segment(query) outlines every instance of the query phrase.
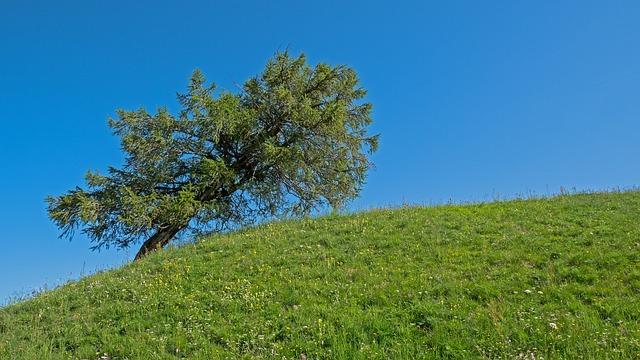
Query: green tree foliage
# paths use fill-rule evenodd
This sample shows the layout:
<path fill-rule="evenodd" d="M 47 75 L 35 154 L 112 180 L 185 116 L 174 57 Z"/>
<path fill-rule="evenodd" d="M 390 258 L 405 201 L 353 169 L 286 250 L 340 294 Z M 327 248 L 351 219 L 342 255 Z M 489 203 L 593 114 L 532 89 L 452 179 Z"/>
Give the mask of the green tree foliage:
<path fill-rule="evenodd" d="M 377 148 L 377 137 L 366 133 L 371 121 L 371 104 L 362 101 L 366 91 L 360 87 L 355 71 L 348 67 L 322 64 L 311 67 L 303 55 L 292 57 L 285 52 L 276 54 L 267 64 L 262 74 L 248 80 L 237 93 L 215 90 L 198 70 L 193 73 L 187 92 L 177 96 L 182 110 L 174 116 L 164 107 L 151 114 L 143 109 L 132 111 L 119 110 L 109 124 L 119 138 L 127 160 L 122 168 L 109 168 L 107 175 L 90 172 L 86 174 L 87 189 L 78 187 L 63 195 L 47 198 L 49 215 L 62 231 L 62 236 L 72 236 L 76 229 L 81 229 L 92 241 L 94 250 L 110 246 L 127 247 L 146 238 L 136 258 L 164 246 L 183 230 L 220 231 L 279 216 L 298 216 L 326 206 L 339 207 L 359 193 L 371 164 L 367 156 Z"/>

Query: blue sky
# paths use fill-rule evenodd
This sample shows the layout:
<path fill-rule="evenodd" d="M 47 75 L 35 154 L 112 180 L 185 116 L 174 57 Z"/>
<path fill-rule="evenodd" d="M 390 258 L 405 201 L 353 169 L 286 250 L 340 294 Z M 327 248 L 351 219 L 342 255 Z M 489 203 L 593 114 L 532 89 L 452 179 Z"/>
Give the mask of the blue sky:
<path fill-rule="evenodd" d="M 406 203 L 430 204 L 448 201 L 474 201 L 534 194 L 556 194 L 560 188 L 593 189 L 626 188 L 638 185 L 640 173 L 640 42 L 640 3 L 636 1 L 392 1 L 324 1 L 320 2 L 282 1 L 229 2 L 197 1 L 31 1 L 5 0 L 0 3 L 0 149 L 3 155 L 0 182 L 0 219 L 3 249 L 0 253 L 0 303 L 7 298 L 128 261 L 138 250 L 90 252 L 88 240 L 79 235 L 71 241 L 57 239 L 58 231 L 46 216 L 44 198 L 81 184 L 86 169 L 103 170 L 122 161 L 118 140 L 112 136 L 105 120 L 118 108 L 155 108 L 164 104 L 176 109 L 175 93 L 184 89 L 191 71 L 197 67 L 222 88 L 231 89 L 262 69 L 266 61 L 277 49 L 306 53 L 311 62 L 344 63 L 356 68 L 375 108 L 373 132 L 382 133 L 380 150 L 373 158 L 378 167 L 371 172 L 364 192 L 351 206 L 352 210 Z"/>

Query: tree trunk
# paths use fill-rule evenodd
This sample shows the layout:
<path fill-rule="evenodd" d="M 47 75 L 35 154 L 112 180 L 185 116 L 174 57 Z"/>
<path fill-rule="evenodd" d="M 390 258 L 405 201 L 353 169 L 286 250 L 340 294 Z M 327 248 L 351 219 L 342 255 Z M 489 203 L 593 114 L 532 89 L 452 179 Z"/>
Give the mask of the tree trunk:
<path fill-rule="evenodd" d="M 157 232 L 144 242 L 134 259 L 136 261 L 140 259 L 149 253 L 160 249 L 170 242 L 171 239 L 181 230 L 186 226 L 173 225 L 164 228 L 160 228 Z"/>

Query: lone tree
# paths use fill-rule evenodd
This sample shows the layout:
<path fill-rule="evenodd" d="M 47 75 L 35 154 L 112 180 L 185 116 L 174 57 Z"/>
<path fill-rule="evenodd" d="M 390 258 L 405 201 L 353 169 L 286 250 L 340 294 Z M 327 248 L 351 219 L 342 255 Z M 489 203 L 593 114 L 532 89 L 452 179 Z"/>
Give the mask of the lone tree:
<path fill-rule="evenodd" d="M 181 231 L 208 232 L 221 231 L 279 216 L 298 216 L 326 206 L 339 207 L 358 194 L 371 164 L 367 156 L 377 148 L 377 137 L 367 134 L 367 127 L 371 122 L 371 104 L 362 101 L 366 91 L 360 87 L 355 71 L 348 67 L 319 64 L 312 68 L 303 56 L 291 57 L 285 52 L 276 54 L 267 64 L 263 73 L 247 81 L 237 93 L 215 90 L 198 70 L 193 73 L 186 94 L 177 95 L 182 110 L 174 116 L 165 108 L 159 108 L 154 116 L 143 109 L 133 111 L 117 110 L 117 118 L 109 119 L 109 125 L 120 139 L 127 160 L 122 168 L 109 167 L 107 176 L 90 171 L 86 175 L 87 189 L 77 187 L 63 195 L 47 199 L 49 216 L 62 231 L 61 237 L 71 237 L 78 227 L 91 239 L 93 250 L 113 246 L 124 248 L 145 239 L 135 259 L 165 246 Z"/>

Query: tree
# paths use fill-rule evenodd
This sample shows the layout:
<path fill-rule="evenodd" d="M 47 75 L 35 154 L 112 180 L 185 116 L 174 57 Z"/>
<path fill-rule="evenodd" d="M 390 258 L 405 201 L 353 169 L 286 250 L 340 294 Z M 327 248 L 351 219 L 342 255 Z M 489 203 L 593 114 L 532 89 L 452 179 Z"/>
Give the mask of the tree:
<path fill-rule="evenodd" d="M 377 148 L 377 136 L 368 135 L 367 128 L 371 121 L 371 104 L 362 101 L 366 91 L 360 87 L 356 72 L 349 67 L 321 64 L 311 67 L 304 56 L 292 57 L 286 52 L 276 54 L 267 64 L 263 73 L 247 81 L 237 93 L 215 90 L 215 85 L 209 85 L 199 70 L 194 71 L 186 94 L 177 95 L 182 110 L 174 116 L 162 107 L 153 115 L 142 109 L 134 111 L 117 110 L 117 118 L 109 119 L 109 125 L 120 139 L 126 158 L 122 168 L 109 167 L 107 175 L 91 172 L 86 173 L 87 189 L 77 187 L 60 196 L 47 198 L 49 216 L 62 231 L 61 237 L 71 237 L 78 228 L 90 238 L 93 250 L 114 246 L 123 248 L 145 239 L 136 257 L 140 258 L 151 251 L 162 248 L 182 231 L 205 232 L 222 231 L 280 216 L 299 216 L 327 206 L 338 208 L 359 193 L 371 164 L 367 156 Z"/>

